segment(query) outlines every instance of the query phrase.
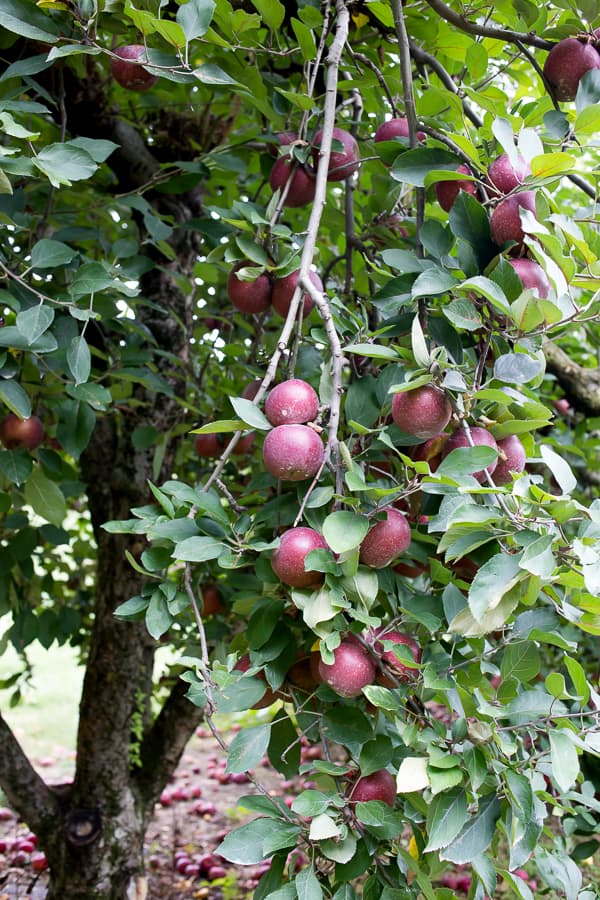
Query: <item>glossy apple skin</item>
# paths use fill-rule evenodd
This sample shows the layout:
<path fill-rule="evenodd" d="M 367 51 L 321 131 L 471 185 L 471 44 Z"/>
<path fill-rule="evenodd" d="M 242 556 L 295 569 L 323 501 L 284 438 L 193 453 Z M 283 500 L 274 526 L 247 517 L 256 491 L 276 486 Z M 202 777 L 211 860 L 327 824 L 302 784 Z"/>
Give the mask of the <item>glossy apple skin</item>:
<path fill-rule="evenodd" d="M 255 268 L 256 264 L 246 261 L 235 266 L 229 275 L 227 282 L 227 293 L 234 307 L 245 314 L 258 314 L 267 311 L 271 304 L 271 294 L 272 290 L 271 281 L 267 274 L 263 273 L 253 281 L 244 281 L 238 278 L 237 271 L 242 268 Z"/>
<path fill-rule="evenodd" d="M 524 191 L 510 195 L 499 203 L 493 211 L 490 220 L 491 236 L 493 241 L 500 246 L 509 241 L 514 241 L 518 244 L 522 243 L 525 235 L 522 229 L 520 214 L 521 209 L 529 210 L 535 217 L 536 213 L 535 196 L 535 191 Z"/>
<path fill-rule="evenodd" d="M 125 45 L 114 49 L 115 57 L 111 57 L 110 66 L 112 76 L 123 88 L 139 92 L 149 91 L 156 83 L 158 78 L 138 63 L 142 60 L 148 62 L 148 57 L 146 49 L 143 45 Z"/>
<path fill-rule="evenodd" d="M 287 157 L 281 157 L 275 161 L 270 174 L 269 182 L 272 190 L 283 189 L 286 184 L 290 182 L 288 190 L 283 205 L 288 208 L 297 208 L 305 206 L 313 201 L 316 187 L 315 179 L 308 174 L 302 165 L 292 161 Z"/>
<path fill-rule="evenodd" d="M 478 188 L 476 182 L 465 180 L 449 180 L 435 183 L 435 189 L 436 197 L 441 207 L 448 213 L 454 204 L 461 190 L 466 192 L 477 198 L 478 196 Z M 463 164 L 456 169 L 457 173 L 468 175 L 473 175 L 472 171 L 468 166 Z"/>
<path fill-rule="evenodd" d="M 319 398 L 312 386 L 301 379 L 289 379 L 275 386 L 268 394 L 265 403 L 265 414 L 271 424 L 275 426 L 287 424 L 304 424 L 314 420 L 317 416 L 319 408 Z"/>
<path fill-rule="evenodd" d="M 318 532 L 311 528 L 299 526 L 299 527 L 291 528 L 282 535 L 279 546 L 273 553 L 271 562 L 273 570 L 277 576 L 283 583 L 295 587 L 304 588 L 320 585 L 323 580 L 323 574 L 312 570 L 305 570 L 305 557 L 312 551 L 318 549 L 329 549 L 325 540 Z"/>
<path fill-rule="evenodd" d="M 275 280 L 273 284 L 272 303 L 273 307 L 280 316 L 286 317 L 289 311 L 293 295 L 297 285 L 300 273 L 300 268 L 287 276 Z M 303 299 L 303 317 L 306 318 L 310 313 L 314 305 L 313 301 L 309 293 L 305 291 Z M 317 290 L 322 294 L 324 289 L 321 279 L 316 272 L 310 271 L 309 278 Z"/>
<path fill-rule="evenodd" d="M 497 444 L 490 432 L 483 428 L 473 425 L 470 429 L 472 439 L 475 446 L 486 445 L 494 449 L 498 449 Z M 444 457 L 454 450 L 471 446 L 464 431 L 461 429 L 456 431 L 451 435 L 446 443 L 444 450 Z M 485 470 L 480 470 L 471 474 L 474 478 L 481 483 L 485 481 Z M 497 459 L 487 467 L 487 472 L 492 476 L 497 466 Z"/>
<path fill-rule="evenodd" d="M 387 769 L 381 769 L 367 776 L 363 776 L 356 781 L 350 793 L 350 800 L 353 802 L 366 802 L 374 800 L 381 801 L 394 808 L 397 792 L 395 779 Z"/>
<path fill-rule="evenodd" d="M 533 260 L 523 257 L 508 260 L 509 264 L 513 268 L 520 279 L 524 289 L 536 289 L 540 298 L 547 298 L 550 291 L 550 284 L 544 271 L 540 265 Z"/>
<path fill-rule="evenodd" d="M 386 567 L 401 553 L 408 549 L 411 539 L 410 528 L 404 515 L 396 509 L 389 508 L 385 512 L 386 518 L 375 523 L 364 538 L 360 546 L 359 557 L 361 563 L 377 569 Z"/>
<path fill-rule="evenodd" d="M 10 412 L 0 423 L 0 440 L 7 450 L 22 448 L 33 450 L 40 446 L 44 437 L 44 432 L 41 420 L 35 415 L 22 419 Z"/>
<path fill-rule="evenodd" d="M 274 427 L 266 436 L 263 447 L 263 457 L 266 468 L 273 476 L 284 481 L 301 481 L 316 474 L 321 466 L 324 456 L 324 445 L 318 434 L 311 428 L 302 424 L 287 424 Z"/>
<path fill-rule="evenodd" d="M 363 687 L 373 683 L 375 676 L 375 665 L 363 647 L 357 643 L 345 640 L 334 650 L 334 662 L 330 665 L 326 664 L 320 657 L 318 665 L 318 672 L 321 680 L 340 696 L 349 698 L 360 696 Z"/>
<path fill-rule="evenodd" d="M 522 443 L 517 435 L 511 435 L 497 441 L 497 445 L 501 455 L 499 457 L 497 466 L 493 474 L 493 479 L 496 485 L 504 485 L 512 482 L 512 473 L 518 474 L 522 473 L 525 467 L 526 459 L 526 453 Z"/>
<path fill-rule="evenodd" d="M 504 153 L 498 157 L 490 164 L 487 175 L 489 183 L 501 194 L 507 194 L 521 186 L 525 180 L 527 176 L 531 175 L 531 169 L 529 164 L 523 156 L 519 155 L 514 167 L 507 153 Z"/>
<path fill-rule="evenodd" d="M 385 650 L 382 641 L 388 641 L 398 644 L 402 644 L 408 647 L 416 663 L 420 663 L 422 656 L 421 647 L 411 636 L 396 630 L 381 633 L 381 639 L 374 644 L 374 649 L 379 652 L 383 663 L 390 669 L 393 677 L 389 679 L 384 676 L 377 679 L 387 686 L 393 686 L 394 681 L 407 682 L 415 678 L 419 670 L 404 664 L 396 655 L 393 649 Z"/>
<path fill-rule="evenodd" d="M 349 177 L 358 169 L 360 161 L 360 151 L 356 140 L 353 135 L 343 129 L 333 128 L 332 139 L 339 142 L 343 145 L 343 150 L 332 150 L 330 155 L 327 180 L 331 182 L 342 181 Z M 317 169 L 323 132 L 319 130 L 315 135 L 313 139 L 314 152 L 313 159 L 315 168 Z"/>
<path fill-rule="evenodd" d="M 567 38 L 562 40 L 551 49 L 544 64 L 543 71 L 545 77 L 552 87 L 556 99 L 560 102 L 575 100 L 580 80 L 587 71 L 600 68 L 600 55 L 591 44 L 579 41 L 575 38 Z"/>
<path fill-rule="evenodd" d="M 447 397 L 443 391 L 433 385 L 427 384 L 412 390 L 394 394 L 392 400 L 392 417 L 396 425 L 405 433 L 413 436 L 423 441 L 431 438 L 442 432 L 449 423 L 452 413 L 452 407 Z"/>
<path fill-rule="evenodd" d="M 377 129 L 374 138 L 374 142 L 390 141 L 399 137 L 404 138 L 409 138 L 409 129 L 407 117 L 395 117 L 381 124 Z M 427 135 L 421 131 L 417 131 L 417 140 L 424 141 Z"/>

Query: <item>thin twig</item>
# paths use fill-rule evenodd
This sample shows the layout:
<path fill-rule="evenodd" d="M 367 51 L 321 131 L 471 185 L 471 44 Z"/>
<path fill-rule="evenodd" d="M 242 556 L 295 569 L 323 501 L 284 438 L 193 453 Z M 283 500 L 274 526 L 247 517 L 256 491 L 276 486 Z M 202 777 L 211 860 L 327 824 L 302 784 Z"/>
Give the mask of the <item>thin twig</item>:
<path fill-rule="evenodd" d="M 444 19 L 464 32 L 511 43 L 521 43 L 547 50 L 551 50 L 555 43 L 539 37 L 534 32 L 523 33 L 495 26 L 488 26 L 471 21 L 453 10 L 440 0 L 426 0 L 427 4 Z"/>

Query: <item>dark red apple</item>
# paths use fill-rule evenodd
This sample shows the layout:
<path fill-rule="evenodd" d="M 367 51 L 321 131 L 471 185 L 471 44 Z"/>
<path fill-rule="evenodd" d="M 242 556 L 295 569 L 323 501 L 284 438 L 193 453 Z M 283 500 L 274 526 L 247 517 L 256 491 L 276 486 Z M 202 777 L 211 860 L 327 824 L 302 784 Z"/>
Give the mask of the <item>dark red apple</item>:
<path fill-rule="evenodd" d="M 314 420 L 317 416 L 319 408 L 319 398 L 312 386 L 301 379 L 288 379 L 274 387 L 267 396 L 265 403 L 265 413 L 270 423 L 275 426 L 287 424 L 304 424 Z"/>
<path fill-rule="evenodd" d="M 442 460 L 444 447 L 449 437 L 448 433 L 444 432 L 436 435 L 410 450 L 411 458 L 415 461 L 424 461 L 428 462 L 431 472 L 435 472 L 439 466 Z"/>
<path fill-rule="evenodd" d="M 383 123 L 377 128 L 374 139 L 375 142 L 390 141 L 399 138 L 409 138 L 409 129 L 407 117 L 395 117 Z M 417 131 L 417 140 L 424 141 L 427 135 L 421 131 Z"/>
<path fill-rule="evenodd" d="M 275 280 L 273 286 L 272 303 L 274 308 L 282 317 L 286 317 L 289 311 L 291 301 L 299 279 L 300 268 L 287 276 Z M 309 293 L 305 292 L 303 298 L 303 315 L 305 319 L 310 313 L 314 305 L 313 301 Z M 317 272 L 309 271 L 309 278 L 317 290 L 322 294 L 324 289 L 323 284 Z"/>
<path fill-rule="evenodd" d="M 396 800 L 397 792 L 395 779 L 387 769 L 381 769 L 367 776 L 363 776 L 356 781 L 350 793 L 350 800 L 353 802 L 366 802 L 375 800 L 383 802 L 394 808 Z"/>
<path fill-rule="evenodd" d="M 422 655 L 421 646 L 409 635 L 395 630 L 382 632 L 374 645 L 374 649 L 380 654 L 382 662 L 392 671 L 394 679 L 386 679 L 385 675 L 378 678 L 383 685 L 393 686 L 394 681 L 406 682 L 414 679 L 418 670 L 403 663 L 395 653 L 393 648 L 388 650 L 384 650 L 384 641 L 389 641 L 395 644 L 401 644 L 408 647 L 416 663 L 420 663 Z"/>
<path fill-rule="evenodd" d="M 511 473 L 519 474 L 524 471 L 526 460 L 526 453 L 522 443 L 517 435 L 511 435 L 497 441 L 497 445 L 499 452 L 499 456 L 497 465 L 493 475 L 494 484 L 501 485 L 512 482 L 512 477 Z"/>
<path fill-rule="evenodd" d="M 396 425 L 405 433 L 413 436 L 423 441 L 432 438 L 444 430 L 450 420 L 452 413 L 452 408 L 447 396 L 443 391 L 431 384 L 427 384 L 412 390 L 394 394 L 392 401 L 392 417 Z"/>
<path fill-rule="evenodd" d="M 369 531 L 360 546 L 359 558 L 361 563 L 376 568 L 383 568 L 390 564 L 398 555 L 408 549 L 411 539 L 410 528 L 404 515 L 396 509 L 388 508 L 385 512 L 385 519 L 376 522 Z"/>
<path fill-rule="evenodd" d="M 571 101 L 575 99 L 580 81 L 585 73 L 593 69 L 600 69 L 600 56 L 591 43 L 582 42 L 575 38 L 566 38 L 555 45 L 550 51 L 544 64 L 543 73 L 552 88 L 557 101 Z"/>
<path fill-rule="evenodd" d="M 262 383 L 262 379 L 256 379 L 251 382 L 247 384 L 243 391 L 241 396 L 245 399 L 254 400 Z"/>
<path fill-rule="evenodd" d="M 35 415 L 22 419 L 10 412 L 0 423 L 0 440 L 5 447 L 10 450 L 20 448 L 25 448 L 29 450 L 34 450 L 42 443 L 44 436 L 42 421 Z"/>
<path fill-rule="evenodd" d="M 256 432 L 251 432 L 242 436 L 233 447 L 232 453 L 237 456 L 244 456 L 251 453 L 256 437 Z"/>
<path fill-rule="evenodd" d="M 275 161 L 271 171 L 269 182 L 273 191 L 279 189 L 283 190 L 284 186 L 289 182 L 289 186 L 284 201 L 283 206 L 290 208 L 296 208 L 305 206 L 313 201 L 315 193 L 316 184 L 315 180 L 302 165 L 288 157 L 281 157 Z"/>
<path fill-rule="evenodd" d="M 327 181 L 342 181 L 349 177 L 358 169 L 360 161 L 360 152 L 357 141 L 352 134 L 340 128 L 333 128 L 332 140 L 340 142 L 344 146 L 342 150 L 332 150 L 330 155 Z M 323 132 L 319 130 L 313 138 L 313 162 L 316 169 L 318 165 Z"/>
<path fill-rule="evenodd" d="M 440 205 L 446 212 L 450 211 L 461 190 L 465 191 L 475 197 L 478 197 L 478 190 L 477 183 L 473 181 L 463 180 L 438 181 L 435 185 L 436 197 Z M 467 165 L 463 164 L 458 167 L 456 171 L 461 174 L 469 175 L 473 175 L 472 171 Z"/>
<path fill-rule="evenodd" d="M 202 611 L 203 615 L 212 615 L 221 611 L 222 609 L 221 597 L 215 584 L 207 584 L 202 589 Z"/>
<path fill-rule="evenodd" d="M 537 291 L 540 298 L 547 298 L 550 291 L 550 284 L 545 272 L 537 262 L 528 258 L 520 257 L 508 261 L 520 279 L 524 289 L 533 289 Z"/>
<path fill-rule="evenodd" d="M 254 281 L 244 281 L 238 277 L 237 272 L 243 268 L 256 268 L 257 264 L 249 261 L 245 261 L 236 265 L 229 275 L 227 282 L 227 293 L 233 305 L 240 311 L 247 314 L 257 314 L 265 311 L 271 306 L 271 293 L 272 289 L 270 277 L 263 271 Z"/>
<path fill-rule="evenodd" d="M 301 424 L 287 424 L 274 427 L 266 436 L 263 448 L 263 457 L 266 468 L 275 477 L 285 481 L 301 481 L 316 474 L 321 466 L 324 456 L 324 446 L 320 437 L 312 428 Z"/>
<path fill-rule="evenodd" d="M 521 223 L 520 213 L 521 209 L 530 211 L 536 217 L 535 191 L 523 191 L 508 196 L 497 205 L 491 215 L 490 224 L 492 240 L 500 246 L 509 241 L 514 241 L 519 244 L 524 240 L 524 234 Z"/>
<path fill-rule="evenodd" d="M 221 436 L 215 433 L 208 434 L 197 434 L 194 438 L 194 447 L 199 457 L 206 458 L 216 458 L 221 455 L 223 448 L 221 440 Z"/>
<path fill-rule="evenodd" d="M 152 88 L 158 80 L 157 76 L 146 70 L 140 62 L 148 63 L 148 56 L 146 48 L 142 45 L 123 45 L 114 50 L 115 56 L 111 57 L 110 68 L 112 76 L 123 88 L 139 92 L 145 92 Z"/>
<path fill-rule="evenodd" d="M 531 175 L 531 169 L 529 164 L 523 156 L 519 155 L 514 165 L 512 163 L 508 154 L 504 153 L 498 157 L 490 164 L 487 175 L 490 184 L 501 194 L 507 194 L 516 189 L 521 187 L 527 176 Z"/>
<path fill-rule="evenodd" d="M 334 662 L 330 665 L 319 659 L 318 670 L 321 680 L 342 697 L 355 697 L 360 695 L 363 687 L 373 683 L 375 676 L 375 665 L 365 649 L 357 643 L 345 640 L 334 650 Z"/>
<path fill-rule="evenodd" d="M 279 147 L 283 146 L 287 146 L 297 140 L 299 136 L 294 132 L 287 131 L 283 132 L 278 132 L 275 136 L 277 143 L 273 142 L 269 142 L 267 146 L 269 153 L 273 156 L 277 156 Z"/>
<path fill-rule="evenodd" d="M 274 572 L 283 583 L 296 587 L 305 588 L 319 585 L 323 580 L 323 575 L 313 570 L 305 570 L 305 557 L 312 551 L 318 549 L 328 549 L 328 545 L 322 536 L 314 529 L 300 526 L 291 528 L 282 535 L 279 547 L 272 553 L 272 567 Z"/>
<path fill-rule="evenodd" d="M 475 446 L 485 445 L 497 450 L 497 444 L 490 432 L 483 428 L 476 426 L 471 426 L 470 431 L 471 437 Z M 464 430 L 460 429 L 452 434 L 446 443 L 444 450 L 444 458 L 455 449 L 470 447 L 471 445 Z M 497 467 L 497 459 L 487 467 L 487 470 L 481 470 L 471 473 L 474 478 L 481 483 L 485 480 L 485 471 L 492 475 Z"/>

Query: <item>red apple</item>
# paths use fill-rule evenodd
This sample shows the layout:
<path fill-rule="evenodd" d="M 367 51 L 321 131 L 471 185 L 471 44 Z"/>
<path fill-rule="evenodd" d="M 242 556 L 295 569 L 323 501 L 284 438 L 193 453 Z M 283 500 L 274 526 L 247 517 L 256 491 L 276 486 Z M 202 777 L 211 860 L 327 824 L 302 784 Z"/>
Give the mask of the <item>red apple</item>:
<path fill-rule="evenodd" d="M 374 139 L 375 142 L 390 141 L 399 138 L 409 138 L 409 129 L 407 117 L 395 117 L 383 123 L 377 128 Z M 417 140 L 424 141 L 427 135 L 421 131 L 417 131 Z"/>
<path fill-rule="evenodd" d="M 342 697 L 355 697 L 360 695 L 363 687 L 373 683 L 375 676 L 375 665 L 364 648 L 356 643 L 347 640 L 342 642 L 334 651 L 334 662 L 330 665 L 319 659 L 318 670 L 321 680 Z"/>
<path fill-rule="evenodd" d="M 275 477 L 285 481 L 301 481 L 316 474 L 320 468 L 324 457 L 324 446 L 320 437 L 312 428 L 301 424 L 287 424 L 274 427 L 266 436 L 263 448 L 263 457 L 266 468 Z"/>
<path fill-rule="evenodd" d="M 205 434 L 197 434 L 194 438 L 194 447 L 199 457 L 206 458 L 216 458 L 221 455 L 223 448 L 221 440 L 221 436 L 215 433 L 209 433 Z"/>
<path fill-rule="evenodd" d="M 410 453 L 411 457 L 414 461 L 424 461 L 428 462 L 431 472 L 435 472 L 439 466 L 442 460 L 444 447 L 449 437 L 448 433 L 444 432 L 434 436 L 423 443 L 411 449 Z"/>
<path fill-rule="evenodd" d="M 269 142 L 267 146 L 269 153 L 273 156 L 278 156 L 278 151 L 279 147 L 289 145 L 298 139 L 298 135 L 294 132 L 288 131 L 283 132 L 278 132 L 275 136 L 277 143 L 273 142 Z"/>
<path fill-rule="evenodd" d="M 558 399 L 554 401 L 553 405 L 557 413 L 563 417 L 567 418 L 571 414 L 572 410 L 571 406 L 568 400 L 564 397 Z"/>
<path fill-rule="evenodd" d="M 406 682 L 412 680 L 416 675 L 418 670 L 403 663 L 395 653 L 393 648 L 388 650 L 384 650 L 384 641 L 389 641 L 395 644 L 401 644 L 408 647 L 416 663 L 420 663 L 422 655 L 420 646 L 411 636 L 396 630 L 378 633 L 379 638 L 374 645 L 374 649 L 381 655 L 382 662 L 391 670 L 396 681 Z M 379 679 L 384 685 L 393 686 L 394 681 L 383 676 Z"/>
<path fill-rule="evenodd" d="M 381 769 L 367 776 L 360 777 L 355 783 L 350 793 L 350 800 L 353 802 L 366 802 L 374 800 L 382 801 L 392 807 L 394 807 L 396 800 L 397 792 L 395 779 L 387 769 Z"/>
<path fill-rule="evenodd" d="M 511 266 L 519 277 L 524 289 L 533 289 L 537 291 L 540 298 L 547 298 L 550 290 L 550 284 L 545 272 L 537 262 L 528 258 L 523 257 L 507 260 Z"/>
<path fill-rule="evenodd" d="M 475 197 L 478 197 L 478 188 L 476 182 L 465 180 L 450 180 L 437 182 L 435 188 L 436 197 L 440 205 L 446 212 L 450 211 L 461 190 L 465 191 Z M 463 164 L 458 167 L 456 171 L 461 174 L 472 175 L 472 171 L 468 166 Z"/>
<path fill-rule="evenodd" d="M 343 146 L 342 150 L 332 150 L 330 155 L 327 181 L 341 181 L 349 177 L 358 169 L 360 161 L 360 151 L 356 140 L 352 134 L 340 128 L 334 128 L 332 136 L 334 141 L 340 142 Z M 316 169 L 318 164 L 323 133 L 320 129 L 313 138 L 313 162 Z"/>
<path fill-rule="evenodd" d="M 289 311 L 291 301 L 299 280 L 300 268 L 287 276 L 275 280 L 273 285 L 272 302 L 274 308 L 282 317 L 286 317 Z M 314 305 L 313 301 L 309 293 L 305 292 L 303 298 L 303 315 L 305 319 L 310 313 Z M 323 284 L 317 272 L 309 271 L 309 278 L 319 293 L 323 293 L 324 289 Z"/>
<path fill-rule="evenodd" d="M 550 51 L 544 64 L 543 73 L 552 88 L 557 101 L 571 101 L 575 99 L 580 81 L 585 73 L 593 69 L 600 69 L 600 56 L 591 43 L 582 42 L 575 38 L 566 38 L 555 45 Z"/>
<path fill-rule="evenodd" d="M 220 595 L 216 585 L 212 584 L 207 584 L 202 589 L 202 613 L 205 615 L 212 615 L 221 611 L 222 609 L 222 605 Z"/>
<path fill-rule="evenodd" d="M 452 413 L 452 407 L 445 393 L 433 385 L 427 384 L 412 390 L 393 394 L 392 403 L 392 417 L 396 425 L 405 433 L 418 438 L 423 441 L 432 438 L 442 432 L 450 420 Z"/>
<path fill-rule="evenodd" d="M 125 45 L 116 48 L 110 62 L 110 68 L 112 76 L 123 88 L 139 92 L 145 92 L 152 88 L 157 81 L 157 76 L 146 70 L 140 62 L 148 63 L 148 56 L 146 48 L 142 45 Z"/>
<path fill-rule="evenodd" d="M 398 555 L 408 549 L 411 539 L 410 528 L 404 515 L 396 509 L 388 508 L 385 512 L 386 518 L 377 522 L 373 525 L 360 545 L 360 562 L 374 568 L 383 568 L 390 564 Z"/>
<path fill-rule="evenodd" d="M 270 423 L 275 426 L 287 424 L 304 424 L 315 419 L 319 409 L 319 398 L 312 386 L 301 379 L 288 379 L 274 387 L 267 396 L 265 403 L 265 413 Z"/>
<path fill-rule="evenodd" d="M 10 412 L 0 423 L 0 440 L 5 447 L 10 450 L 20 448 L 34 450 L 42 443 L 44 436 L 42 421 L 35 415 L 22 419 Z"/>
<path fill-rule="evenodd" d="M 490 432 L 483 428 L 473 425 L 470 429 L 471 437 L 475 446 L 485 445 L 497 450 L 497 444 Z M 444 457 L 454 450 L 471 446 L 464 430 L 460 429 L 452 434 L 446 443 L 444 450 Z M 485 470 L 480 470 L 471 474 L 474 478 L 481 483 L 485 480 Z M 487 471 L 491 476 L 497 467 L 497 459 L 487 467 Z"/>
<path fill-rule="evenodd" d="M 251 382 L 247 384 L 243 391 L 241 396 L 245 399 L 254 400 L 262 383 L 262 379 L 256 379 Z"/>
<path fill-rule="evenodd" d="M 305 527 L 294 527 L 285 532 L 281 538 L 279 547 L 275 550 L 272 556 L 272 567 L 274 572 L 283 583 L 296 587 L 305 588 L 319 585 L 323 579 L 323 575 L 313 570 L 305 570 L 305 557 L 312 551 L 318 549 L 329 549 L 325 540 L 318 532 L 311 528 Z"/>
<path fill-rule="evenodd" d="M 497 205 L 493 211 L 490 220 L 491 236 L 493 241 L 500 246 L 509 241 L 514 241 L 519 244 L 524 240 L 524 234 L 521 223 L 520 213 L 521 209 L 528 210 L 536 217 L 535 191 L 523 191 L 508 196 Z"/>
<path fill-rule="evenodd" d="M 316 184 L 315 180 L 302 165 L 288 157 L 280 157 L 275 161 L 270 174 L 270 185 L 273 191 L 279 189 L 283 190 L 284 186 L 289 182 L 289 186 L 284 201 L 284 206 L 290 208 L 296 208 L 305 206 L 313 201 L 315 193 Z"/>
<path fill-rule="evenodd" d="M 265 311 L 271 306 L 271 279 L 264 271 L 254 281 L 245 281 L 237 277 L 237 272 L 243 268 L 256 268 L 257 264 L 249 261 L 245 261 L 236 265 L 229 275 L 227 282 L 227 293 L 233 305 L 240 311 L 247 314 L 257 314 Z"/>
<path fill-rule="evenodd" d="M 512 163 L 508 154 L 504 153 L 498 157 L 490 164 L 487 175 L 490 183 L 500 194 L 507 194 L 521 186 L 525 180 L 527 176 L 531 175 L 531 169 L 529 164 L 523 156 L 519 155 L 514 165 Z"/>
<path fill-rule="evenodd" d="M 256 436 L 256 432 L 251 432 L 242 436 L 233 447 L 232 453 L 237 456 L 244 456 L 250 454 L 254 444 Z"/>
<path fill-rule="evenodd" d="M 526 453 L 522 443 L 517 435 L 511 435 L 497 441 L 497 446 L 500 453 L 493 477 L 495 484 L 500 485 L 506 484 L 512 482 L 512 478 L 511 473 L 521 474 L 524 471 L 526 460 Z"/>

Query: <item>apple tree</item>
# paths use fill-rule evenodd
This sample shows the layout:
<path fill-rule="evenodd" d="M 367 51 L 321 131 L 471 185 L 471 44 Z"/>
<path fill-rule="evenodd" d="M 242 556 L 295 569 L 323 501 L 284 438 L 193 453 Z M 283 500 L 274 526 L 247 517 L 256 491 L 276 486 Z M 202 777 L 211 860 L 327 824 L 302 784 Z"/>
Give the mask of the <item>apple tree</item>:
<path fill-rule="evenodd" d="M 89 0 L 0 0 L 0 129 L 1 302 L 0 616 L 11 615 L 1 643 L 18 649 L 26 671 L 31 643 L 77 645 L 85 662 L 74 783 L 57 789 L 43 782 L 0 713 L 0 787 L 39 838 L 50 865 L 49 898 L 123 898 L 144 890 L 143 838 L 153 807 L 198 722 L 220 713 L 262 710 L 228 745 L 215 730 L 232 772 L 252 772 L 266 752 L 281 774 L 310 779 L 290 808 L 256 784 L 243 804 L 257 816 L 222 841 L 222 856 L 239 865 L 272 860 L 256 891 L 259 898 L 450 898 L 459 887 L 478 900 L 502 890 L 523 900 L 533 897 L 522 870 L 570 900 L 598 897 L 583 861 L 597 848 L 600 737 L 597 638 L 600 633 L 599 368 L 598 128 L 600 120 L 600 15 L 594 2 L 494 3 L 473 10 L 457 2 L 218 0 L 96 2 Z M 152 683 L 157 642 L 169 642 L 177 661 L 158 685 Z M 318 747 L 309 763 L 301 762 L 301 745 Z"/>

